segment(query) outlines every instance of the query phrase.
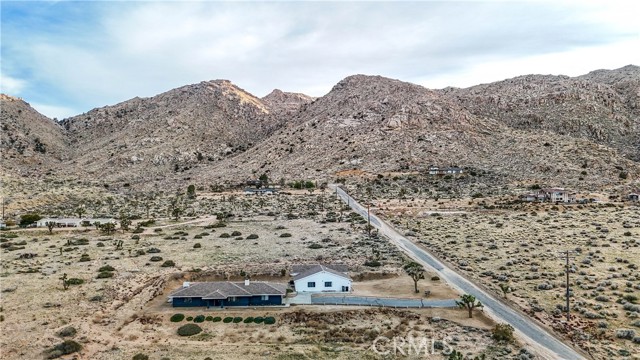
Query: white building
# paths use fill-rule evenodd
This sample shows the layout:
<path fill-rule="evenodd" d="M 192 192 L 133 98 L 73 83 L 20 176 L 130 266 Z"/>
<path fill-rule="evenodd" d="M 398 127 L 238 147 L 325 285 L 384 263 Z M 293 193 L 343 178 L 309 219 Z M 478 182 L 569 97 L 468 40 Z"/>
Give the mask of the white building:
<path fill-rule="evenodd" d="M 298 273 L 292 273 L 295 289 L 298 292 L 350 292 L 352 289 L 351 284 L 352 282 L 350 277 L 346 273 L 328 267 L 324 265 L 314 265 L 309 267 L 305 270 Z"/>
<path fill-rule="evenodd" d="M 55 223 L 55 227 L 75 227 L 86 226 L 84 227 L 94 226 L 94 222 L 98 222 L 102 224 L 109 223 L 117 223 L 113 218 L 44 218 L 39 220 L 38 219 L 36 226 L 39 227 L 46 227 L 48 222 L 52 222 Z"/>

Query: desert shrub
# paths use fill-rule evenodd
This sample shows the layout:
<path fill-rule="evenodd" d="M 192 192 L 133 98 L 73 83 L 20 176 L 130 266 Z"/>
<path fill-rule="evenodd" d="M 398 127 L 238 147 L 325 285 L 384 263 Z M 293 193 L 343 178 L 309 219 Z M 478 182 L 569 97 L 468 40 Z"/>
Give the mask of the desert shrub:
<path fill-rule="evenodd" d="M 212 321 L 213 322 L 219 322 L 223 319 L 221 317 L 217 316 L 213 318 Z"/>
<path fill-rule="evenodd" d="M 270 317 L 265 317 L 264 320 L 264 324 L 269 325 L 275 324 L 276 321 L 274 317 L 268 316 Z"/>
<path fill-rule="evenodd" d="M 226 317 L 222 320 L 223 322 L 224 323 L 229 323 L 233 321 L 233 317 Z"/>
<path fill-rule="evenodd" d="M 255 317 L 253 320 L 254 323 L 259 324 L 264 322 L 264 318 L 262 317 Z"/>
<path fill-rule="evenodd" d="M 260 237 L 256 234 L 251 234 L 247 236 L 247 239 L 257 239 Z"/>
<path fill-rule="evenodd" d="M 227 233 L 223 233 L 218 237 L 223 238 L 228 238 L 231 236 Z"/>
<path fill-rule="evenodd" d="M 192 321 L 193 319 L 193 317 L 191 316 L 189 316 L 187 317 L 186 318 L 187 321 Z"/>
<path fill-rule="evenodd" d="M 513 336 L 514 329 L 511 325 L 507 324 L 496 324 L 492 330 L 492 337 L 497 341 L 503 341 L 510 342 L 514 341 L 514 334 Z"/>
<path fill-rule="evenodd" d="M 238 323 L 242 321 L 244 319 L 241 317 L 234 317 L 233 320 L 234 323 Z"/>
<path fill-rule="evenodd" d="M 76 335 L 77 331 L 73 326 L 68 326 L 60 330 L 56 333 L 57 336 L 62 337 L 72 337 Z"/>
<path fill-rule="evenodd" d="M 367 260 L 369 261 L 365 261 L 364 266 L 373 267 L 380 267 L 382 265 L 380 261 L 374 260 Z"/>
<path fill-rule="evenodd" d="M 633 339 L 635 335 L 635 331 L 631 329 L 617 329 L 615 335 L 616 333 L 616 338 L 623 339 L 629 339 L 629 340 Z"/>
<path fill-rule="evenodd" d="M 199 315 L 195 317 L 194 316 L 193 321 L 195 323 L 201 323 L 205 321 L 205 316 L 203 315 Z"/>
<path fill-rule="evenodd" d="M 634 303 L 634 304 L 638 301 L 638 297 L 636 295 L 628 294 L 623 297 L 627 302 Z"/>
<path fill-rule="evenodd" d="M 184 320 L 185 319 L 185 315 L 180 313 L 175 313 L 177 314 L 172 315 L 170 319 L 171 322 L 180 322 Z"/>
<path fill-rule="evenodd" d="M 287 238 L 293 236 L 289 233 L 282 233 L 279 237 L 283 238 Z"/>
<path fill-rule="evenodd" d="M 203 246 L 199 243 L 195 243 L 193 246 L 193 248 L 200 248 Z"/>
<path fill-rule="evenodd" d="M 201 327 L 195 324 L 188 324 L 181 326 L 177 331 L 178 335 L 183 336 L 191 336 L 199 333 L 203 330 L 202 329 Z"/>
<path fill-rule="evenodd" d="M 149 360 L 149 356 L 141 353 L 137 353 L 139 354 L 134 355 L 132 359 L 135 360 Z"/>
<path fill-rule="evenodd" d="M 253 317 L 248 317 L 244 319 L 243 322 L 246 323 L 252 323 L 254 319 Z"/>
<path fill-rule="evenodd" d="M 432 278 L 431 276 L 431 281 L 438 281 L 441 279 L 437 276 L 433 276 Z"/>
<path fill-rule="evenodd" d="M 86 254 L 82 254 L 80 259 L 79 262 L 86 262 L 91 261 L 91 259 L 89 255 L 89 254 L 84 253 Z"/>
<path fill-rule="evenodd" d="M 313 243 L 309 245 L 308 248 L 313 249 L 318 249 L 323 248 L 323 246 L 319 244 L 315 243 Z"/>
<path fill-rule="evenodd" d="M 103 272 L 107 271 L 112 272 L 110 271 L 115 271 L 115 267 L 114 269 L 113 267 L 109 265 L 106 265 L 98 269 L 98 272 Z"/>
<path fill-rule="evenodd" d="M 242 235 L 240 231 L 233 231 L 231 234 L 231 236 L 240 236 Z"/>
<path fill-rule="evenodd" d="M 80 285 L 84 283 L 84 281 L 83 279 L 75 278 L 70 278 L 67 280 L 67 284 L 72 285 Z"/>
<path fill-rule="evenodd" d="M 99 242 L 95 245 L 98 247 L 104 247 L 105 246 L 103 242 Z"/>
<path fill-rule="evenodd" d="M 175 266 L 175 265 L 174 261 L 170 260 L 168 260 L 164 262 L 161 266 L 162 267 L 171 267 Z"/>
<path fill-rule="evenodd" d="M 154 262 L 158 262 L 163 260 L 164 259 L 160 256 L 152 256 L 150 259 L 150 261 Z"/>
<path fill-rule="evenodd" d="M 133 240 L 139 240 L 140 238 L 140 236 L 138 235 L 134 235 L 130 238 Z"/>
<path fill-rule="evenodd" d="M 72 340 L 66 340 L 61 343 L 48 350 L 48 359 L 58 358 L 64 355 L 71 354 L 79 351 L 83 348 L 80 344 Z"/>
<path fill-rule="evenodd" d="M 161 251 L 161 250 L 157 248 L 153 248 L 153 247 L 149 249 L 148 248 L 147 253 L 160 253 Z"/>
<path fill-rule="evenodd" d="M 101 272 L 97 275 L 97 277 L 98 279 L 111 278 L 114 276 L 113 272 L 105 271 Z"/>
<path fill-rule="evenodd" d="M 206 316 L 205 321 L 213 321 L 213 317 L 211 316 Z"/>

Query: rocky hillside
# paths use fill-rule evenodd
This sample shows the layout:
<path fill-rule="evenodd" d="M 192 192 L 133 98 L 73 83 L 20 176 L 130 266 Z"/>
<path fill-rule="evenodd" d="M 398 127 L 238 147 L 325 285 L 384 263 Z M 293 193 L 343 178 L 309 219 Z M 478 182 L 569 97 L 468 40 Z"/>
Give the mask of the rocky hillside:
<path fill-rule="evenodd" d="M 640 154 L 638 104 L 640 73 L 635 65 L 620 69 L 596 71 L 580 77 L 530 75 L 465 89 L 430 90 L 414 84 L 377 76 L 354 75 L 341 80 L 326 96 L 314 99 L 304 95 L 275 90 L 261 100 L 225 80 L 210 81 L 178 88 L 150 98 L 135 98 L 116 105 L 99 108 L 63 121 L 62 128 L 16 99 L 3 97 L 3 124 L 9 131 L 2 134 L 3 156 L 12 157 L 12 163 L 25 164 L 61 160 L 59 167 L 69 176 L 106 184 L 170 188 L 183 186 L 185 180 L 206 186 L 218 183 L 235 183 L 267 173 L 272 179 L 288 181 L 302 179 L 332 181 L 345 174 L 373 174 L 423 171 L 431 165 L 464 167 L 471 173 L 492 175 L 475 182 L 485 182 L 487 187 L 534 183 L 583 189 L 625 186 L 638 179 Z"/>
<path fill-rule="evenodd" d="M 46 169 L 67 158 L 67 146 L 64 131 L 59 124 L 39 113 L 23 100 L 2 94 L 0 94 L 0 157 L 3 169 L 25 174 L 34 168 Z"/>
<path fill-rule="evenodd" d="M 346 78 L 335 86 L 331 92 L 299 111 L 291 125 L 280 130 L 255 147 L 252 151 L 224 161 L 198 178 L 219 181 L 265 172 L 273 179 L 323 179 L 330 181 L 341 174 L 365 172 L 371 174 L 421 171 L 433 164 L 443 166 L 456 165 L 465 167 L 476 173 L 490 173 L 502 183 L 529 182 L 580 188 L 617 185 L 622 171 L 638 174 L 638 164 L 624 158 L 615 149 L 599 145 L 588 138 L 557 132 L 550 136 L 530 127 L 517 127 L 507 123 L 501 118 L 471 112 L 456 98 L 444 93 L 427 89 L 417 85 L 381 77 L 357 75 Z"/>
<path fill-rule="evenodd" d="M 72 148 L 73 166 L 85 169 L 90 173 L 128 182 L 144 181 L 151 177 L 162 177 L 183 172 L 190 169 L 209 165 L 228 157 L 245 151 L 276 129 L 280 125 L 273 119 L 271 107 L 261 100 L 225 80 L 217 80 L 181 87 L 150 98 L 135 98 L 116 105 L 95 109 L 87 113 L 63 121 Z"/>
<path fill-rule="evenodd" d="M 315 99 L 305 94 L 298 93 L 284 92 L 278 89 L 274 89 L 271 93 L 261 99 L 274 113 L 286 115 L 290 115 L 296 113 L 302 107 L 307 104 L 312 102 Z"/>
<path fill-rule="evenodd" d="M 527 75 L 489 84 L 480 85 L 464 89 L 446 89 L 441 92 L 474 114 L 493 118 L 515 129 L 536 132 L 547 132 L 549 136 L 566 135 L 577 138 L 586 139 L 617 149 L 630 158 L 636 160 L 640 160 L 640 123 L 638 119 L 638 97 L 640 93 L 640 72 L 638 66 L 628 66 L 621 69 L 611 71 L 601 70 L 576 78 L 563 76 Z"/>

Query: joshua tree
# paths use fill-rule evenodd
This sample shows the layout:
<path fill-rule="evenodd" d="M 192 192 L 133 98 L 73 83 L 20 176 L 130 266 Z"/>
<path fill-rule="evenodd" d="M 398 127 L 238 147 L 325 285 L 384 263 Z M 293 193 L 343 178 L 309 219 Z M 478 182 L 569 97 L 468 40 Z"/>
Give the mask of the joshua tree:
<path fill-rule="evenodd" d="M 62 281 L 63 285 L 63 289 L 66 290 L 68 289 L 69 285 L 67 278 L 67 274 L 65 273 L 63 273 L 62 277 L 58 278 Z"/>
<path fill-rule="evenodd" d="M 52 234 L 52 231 L 55 226 L 55 222 L 51 221 L 45 223 L 48 229 L 50 234 Z"/>
<path fill-rule="evenodd" d="M 416 262 L 412 261 L 404 265 L 404 269 L 407 274 L 411 277 L 414 282 L 415 293 L 419 292 L 417 285 L 419 280 L 423 279 L 425 278 L 424 273 L 424 269 L 422 265 Z"/>
<path fill-rule="evenodd" d="M 196 197 L 196 190 L 195 185 L 192 184 L 188 186 L 187 190 L 187 194 L 188 198 L 193 199 Z"/>
<path fill-rule="evenodd" d="M 75 211 L 78 216 L 78 218 L 82 218 L 85 212 L 85 210 L 84 206 L 78 206 Z"/>
<path fill-rule="evenodd" d="M 121 213 L 120 216 L 120 226 L 123 231 L 123 232 L 128 230 L 130 225 L 131 225 L 131 220 L 128 215 L 129 214 Z"/>
<path fill-rule="evenodd" d="M 456 304 L 461 308 L 467 309 L 469 314 L 469 318 L 473 318 L 472 313 L 473 309 L 479 307 L 483 307 L 483 306 L 480 301 L 477 301 L 475 296 L 468 294 L 463 294 L 465 295 L 461 295 L 460 301 L 456 301 Z"/>
<path fill-rule="evenodd" d="M 502 283 L 498 285 L 503 293 L 503 297 L 506 298 L 507 298 L 508 293 L 510 293 L 514 290 L 507 284 Z"/>
<path fill-rule="evenodd" d="M 108 235 L 114 232 L 115 230 L 115 224 L 111 222 L 110 222 L 100 225 L 101 230 L 105 232 Z"/>

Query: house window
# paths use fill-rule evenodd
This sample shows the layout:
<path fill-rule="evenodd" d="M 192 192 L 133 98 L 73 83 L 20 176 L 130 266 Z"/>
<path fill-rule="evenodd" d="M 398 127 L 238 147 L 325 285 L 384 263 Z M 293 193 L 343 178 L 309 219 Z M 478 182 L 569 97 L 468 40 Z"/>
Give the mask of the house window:
<path fill-rule="evenodd" d="M 185 297 L 183 302 L 186 303 L 190 303 L 192 302 L 192 298 L 187 297 L 186 299 Z"/>
<path fill-rule="evenodd" d="M 229 300 L 231 302 L 235 302 L 237 300 L 235 296 L 234 297 L 230 297 Z"/>
<path fill-rule="evenodd" d="M 316 285 L 315 282 L 308 282 L 307 287 L 311 288 L 315 288 Z"/>
<path fill-rule="evenodd" d="M 326 281 L 324 284 L 324 286 L 328 288 L 332 287 L 332 282 L 330 281 Z"/>
<path fill-rule="evenodd" d="M 269 296 L 267 295 L 262 295 L 261 298 L 262 301 L 267 301 L 269 300 Z"/>

